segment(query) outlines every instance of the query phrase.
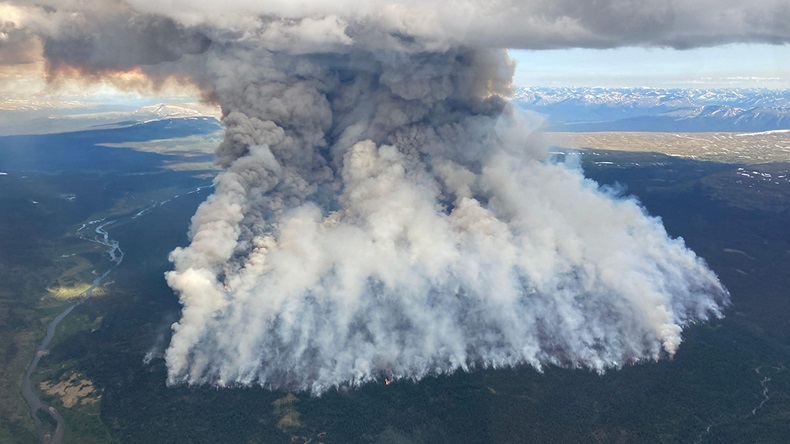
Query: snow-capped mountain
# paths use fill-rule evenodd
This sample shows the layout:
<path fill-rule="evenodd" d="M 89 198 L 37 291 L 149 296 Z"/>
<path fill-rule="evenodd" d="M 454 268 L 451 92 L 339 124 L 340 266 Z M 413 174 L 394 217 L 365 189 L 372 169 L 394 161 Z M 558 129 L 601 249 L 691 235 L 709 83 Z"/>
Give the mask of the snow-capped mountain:
<path fill-rule="evenodd" d="M 790 90 L 748 89 L 667 89 L 643 87 L 625 88 L 581 87 L 561 87 L 557 88 L 541 87 L 525 87 L 518 90 L 513 100 L 521 105 L 546 106 L 561 103 L 583 106 L 594 106 L 598 105 L 639 108 L 668 107 L 675 108 L 706 105 L 726 105 L 745 108 L 758 107 L 790 107 Z"/>
<path fill-rule="evenodd" d="M 219 119 L 221 114 L 219 108 L 214 105 L 210 105 L 199 103 L 177 104 L 162 104 L 140 107 L 131 114 L 136 117 L 161 118 L 183 118 L 203 116 L 213 117 Z"/>
<path fill-rule="evenodd" d="M 0 98 L 0 136 L 7 135 L 56 133 L 125 126 L 164 119 L 198 119 L 204 117 L 219 120 L 222 113 L 217 105 L 187 102 L 167 103 L 137 107 L 130 104 L 101 104 L 77 101 L 61 101 L 54 99 L 32 99 L 28 100 Z"/>
<path fill-rule="evenodd" d="M 512 100 L 520 107 L 538 112 L 547 117 L 549 129 L 565 131 L 762 131 L 790 128 L 790 90 L 749 89 L 710 90 L 700 89 L 618 88 L 536 88 L 521 88 Z"/>

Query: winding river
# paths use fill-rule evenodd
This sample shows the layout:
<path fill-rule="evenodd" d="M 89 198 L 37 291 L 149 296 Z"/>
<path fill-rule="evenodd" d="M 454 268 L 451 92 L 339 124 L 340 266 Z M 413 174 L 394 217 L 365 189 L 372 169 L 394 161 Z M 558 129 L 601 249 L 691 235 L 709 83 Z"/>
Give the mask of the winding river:
<path fill-rule="evenodd" d="M 83 223 L 76 233 L 80 239 L 99 244 L 107 248 L 106 252 L 113 265 L 103 273 L 94 279 L 91 286 L 85 291 L 77 302 L 67 307 L 48 324 L 45 337 L 37 347 L 32 361 L 25 372 L 22 385 L 22 395 L 30 407 L 35 424 L 42 437 L 41 441 L 46 444 L 61 444 L 65 428 L 65 420 L 55 408 L 44 403 L 36 394 L 31 385 L 31 376 L 36 369 L 41 358 L 48 353 L 48 348 L 55 334 L 58 325 L 75 308 L 91 297 L 92 293 L 114 269 L 120 265 L 125 254 L 120 248 L 118 241 L 111 239 L 105 228 L 119 221 L 102 218 Z M 132 220 L 144 215 L 156 208 L 182 196 L 198 193 L 205 189 L 214 188 L 213 182 L 198 187 L 185 193 L 176 195 L 171 198 L 160 202 L 156 202 L 140 211 L 131 217 Z M 44 427 L 38 414 L 40 410 L 52 417 L 56 424 L 55 433 L 48 433 Z"/>
<path fill-rule="evenodd" d="M 95 278 L 91 285 L 77 302 L 67 307 L 48 324 L 45 337 L 36 349 L 33 360 L 25 372 L 22 385 L 22 394 L 31 409 L 31 413 L 42 438 L 43 443 L 59 444 L 62 440 L 65 427 L 65 420 L 55 408 L 44 403 L 37 395 L 31 385 L 31 376 L 35 370 L 41 358 L 48 353 L 48 348 L 55 334 L 57 327 L 61 321 L 79 305 L 91 297 L 93 290 L 99 286 L 109 273 L 121 264 L 124 254 L 120 247 L 118 242 L 110 238 L 105 228 L 117 221 L 107 221 L 103 219 L 97 219 L 84 224 L 77 230 L 77 235 L 84 240 L 97 243 L 106 247 L 110 259 L 114 264 L 102 274 Z M 52 417 L 56 424 L 55 433 L 50 433 L 44 427 L 38 414 L 41 410 Z M 89 234 L 83 233 L 93 227 L 93 232 Z"/>

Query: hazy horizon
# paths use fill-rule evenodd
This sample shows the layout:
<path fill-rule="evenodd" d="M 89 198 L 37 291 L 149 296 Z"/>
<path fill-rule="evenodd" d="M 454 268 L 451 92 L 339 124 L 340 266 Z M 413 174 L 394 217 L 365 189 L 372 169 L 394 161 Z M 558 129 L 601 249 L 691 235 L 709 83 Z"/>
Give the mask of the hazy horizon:
<path fill-rule="evenodd" d="M 761 88 L 782 90 L 790 88 L 790 45 L 750 44 L 731 44 L 717 47 L 706 47 L 683 50 L 663 48 L 625 47 L 606 49 L 585 49 L 581 48 L 537 51 L 511 50 L 510 55 L 518 63 L 513 81 L 520 87 L 544 86 L 549 87 L 575 86 L 584 87 L 641 87 L 696 89 L 724 89 Z"/>

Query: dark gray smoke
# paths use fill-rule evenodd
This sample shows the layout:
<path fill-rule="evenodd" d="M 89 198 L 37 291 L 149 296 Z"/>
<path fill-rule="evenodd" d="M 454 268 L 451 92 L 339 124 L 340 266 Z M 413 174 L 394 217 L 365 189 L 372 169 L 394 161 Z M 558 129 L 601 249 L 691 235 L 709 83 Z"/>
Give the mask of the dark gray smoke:
<path fill-rule="evenodd" d="M 2 26 L 17 41 L 42 38 L 49 63 L 97 72 L 137 65 L 150 76 L 189 76 L 222 105 L 227 134 L 216 155 L 224 171 L 215 179 L 216 189 L 192 218 L 190 245 L 173 251 L 167 280 L 184 307 L 166 354 L 170 383 L 256 384 L 321 392 L 336 386 L 353 386 L 383 377 L 417 380 L 426 375 L 485 367 L 561 365 L 601 370 L 676 353 L 684 326 L 720 316 L 729 296 L 705 263 L 632 200 L 602 190 L 571 163 L 548 162 L 535 119 L 518 113 L 507 102 L 514 65 L 499 47 L 542 48 L 572 46 L 605 47 L 627 44 L 686 46 L 753 41 L 788 42 L 788 9 L 777 2 L 598 2 L 595 9 L 574 1 L 332 2 L 182 1 L 130 2 L 66 2 L 44 6 L 10 6 L 17 17 Z M 130 58 L 119 57 L 110 50 L 116 46 L 130 47 Z M 123 41 L 102 40 L 117 26 Z"/>

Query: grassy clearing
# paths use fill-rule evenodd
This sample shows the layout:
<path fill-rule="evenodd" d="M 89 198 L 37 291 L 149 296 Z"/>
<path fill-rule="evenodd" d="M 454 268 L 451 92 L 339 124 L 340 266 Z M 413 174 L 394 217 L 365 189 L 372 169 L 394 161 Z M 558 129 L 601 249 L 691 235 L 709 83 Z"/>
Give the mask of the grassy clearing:
<path fill-rule="evenodd" d="M 188 136 L 187 137 L 139 142 L 103 143 L 99 145 L 110 148 L 120 148 L 131 149 L 139 151 L 159 154 L 167 156 L 160 167 L 176 171 L 204 171 L 219 170 L 214 163 L 214 151 L 222 140 L 223 130 L 208 134 Z"/>
<path fill-rule="evenodd" d="M 41 391 L 49 395 L 59 397 L 62 405 L 67 408 L 71 408 L 77 405 L 94 404 L 98 402 L 101 397 L 100 393 L 94 386 L 92 382 L 76 372 L 71 374 L 68 378 L 58 381 L 45 381 L 40 383 L 39 387 Z"/>
<path fill-rule="evenodd" d="M 41 399 L 55 407 L 63 417 L 66 423 L 66 429 L 64 435 L 64 442 L 95 443 L 105 443 L 113 441 L 106 426 L 101 422 L 100 411 L 102 390 L 98 387 L 86 376 L 75 369 L 76 361 L 70 360 L 40 370 L 31 382 L 39 389 Z"/>
<path fill-rule="evenodd" d="M 674 133 L 648 132 L 581 132 L 577 133 L 567 132 L 546 133 L 546 140 L 556 146 L 574 149 L 588 148 L 634 152 L 656 152 L 669 155 L 716 162 L 739 164 L 761 164 L 775 162 L 790 162 L 790 135 L 783 133 Z"/>

